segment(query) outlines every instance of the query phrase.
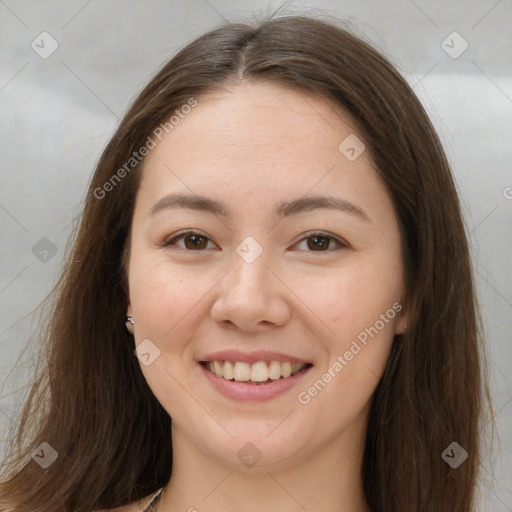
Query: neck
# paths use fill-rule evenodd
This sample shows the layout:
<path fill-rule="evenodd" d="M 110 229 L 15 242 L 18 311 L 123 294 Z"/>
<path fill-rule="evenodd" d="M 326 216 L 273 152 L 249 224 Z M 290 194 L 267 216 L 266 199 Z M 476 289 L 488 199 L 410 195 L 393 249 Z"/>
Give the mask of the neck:
<path fill-rule="evenodd" d="M 361 469 L 365 429 L 359 424 L 353 424 L 350 430 L 316 450 L 313 456 L 309 455 L 303 461 L 264 467 L 254 466 L 247 470 L 236 469 L 203 453 L 187 436 L 185 431 L 173 425 L 173 472 L 158 508 L 159 512 L 183 511 L 234 512 L 261 512 L 271 510 L 283 512 L 317 512 L 368 512 L 363 495 Z"/>

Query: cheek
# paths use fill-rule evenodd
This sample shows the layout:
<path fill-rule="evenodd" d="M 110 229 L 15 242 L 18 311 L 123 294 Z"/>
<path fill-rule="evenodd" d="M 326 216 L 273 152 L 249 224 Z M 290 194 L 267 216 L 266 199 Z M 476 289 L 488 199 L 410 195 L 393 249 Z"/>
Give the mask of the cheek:
<path fill-rule="evenodd" d="M 130 271 L 130 298 L 136 320 L 138 334 L 143 334 L 147 337 L 152 336 L 163 341 L 170 329 L 178 325 L 197 308 L 198 301 L 206 295 L 211 286 L 207 277 L 197 273 L 193 274 L 167 262 L 147 260 L 134 258 Z"/>
<path fill-rule="evenodd" d="M 189 342 L 199 315 L 205 315 L 201 300 L 213 285 L 206 276 L 193 275 L 168 262 L 155 261 L 151 258 L 135 257 L 132 261 L 129 277 L 130 281 L 130 298 L 135 318 L 135 338 L 137 346 L 148 338 L 159 350 L 158 356 L 148 367 L 141 362 L 141 370 L 149 386 L 159 401 L 170 414 L 177 414 L 190 399 L 183 389 L 184 383 L 188 382 L 187 369 L 193 356 Z M 184 386 L 190 388 L 190 382 Z"/>
<path fill-rule="evenodd" d="M 394 262 L 384 266 L 383 260 L 378 264 L 369 260 L 364 264 L 351 266 L 350 270 L 337 272 L 333 278 L 317 282 L 318 287 L 314 293 L 308 296 L 308 305 L 313 303 L 312 308 L 330 329 L 329 334 L 322 339 L 328 354 L 328 361 L 323 361 L 321 371 L 331 372 L 325 376 L 325 381 L 333 382 L 328 387 L 332 389 L 342 386 L 344 396 L 349 389 L 349 396 L 356 397 L 361 394 L 366 397 L 372 392 L 386 364 L 394 337 L 396 323 L 402 307 L 400 303 L 401 278 L 400 267 Z"/>
<path fill-rule="evenodd" d="M 330 426 L 333 434 L 343 425 L 348 425 L 366 409 L 376 388 L 387 363 L 394 338 L 395 320 L 397 316 L 397 302 L 393 302 L 393 296 L 381 295 L 377 297 L 369 293 L 352 293 L 351 298 L 360 300 L 355 305 L 353 300 L 340 299 L 336 304 L 332 303 L 329 307 L 335 307 L 337 311 L 333 318 L 338 319 L 329 326 L 335 333 L 323 339 L 328 357 L 318 366 L 317 370 L 301 388 L 301 394 L 297 396 L 299 403 L 305 405 L 313 417 L 318 417 L 320 422 Z M 358 290 L 363 289 L 361 280 L 356 280 Z"/>
<path fill-rule="evenodd" d="M 347 266 L 346 268 L 332 271 L 324 277 L 315 276 L 310 279 L 302 277 L 297 280 L 295 288 L 300 296 L 305 297 L 306 304 L 331 328 L 331 333 L 336 339 L 355 336 L 363 329 L 372 325 L 396 302 L 400 300 L 401 280 L 400 268 L 395 264 L 388 267 L 368 261 L 360 264 Z"/>

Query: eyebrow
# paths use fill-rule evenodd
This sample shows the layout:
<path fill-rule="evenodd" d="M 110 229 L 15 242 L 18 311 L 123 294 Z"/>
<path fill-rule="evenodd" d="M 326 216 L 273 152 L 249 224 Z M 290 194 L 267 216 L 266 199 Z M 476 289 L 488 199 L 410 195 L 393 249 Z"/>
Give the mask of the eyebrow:
<path fill-rule="evenodd" d="M 288 201 L 284 201 L 276 205 L 275 214 L 280 217 L 287 217 L 293 215 L 318 209 L 328 209 L 341 211 L 349 214 L 371 223 L 370 219 L 363 209 L 344 199 L 328 196 L 310 196 Z M 168 194 L 156 202 L 148 211 L 147 217 L 152 217 L 161 211 L 178 208 L 183 208 L 210 213 L 217 216 L 228 218 L 232 215 L 231 211 L 225 203 L 203 196 L 196 195 L 176 194 Z"/>

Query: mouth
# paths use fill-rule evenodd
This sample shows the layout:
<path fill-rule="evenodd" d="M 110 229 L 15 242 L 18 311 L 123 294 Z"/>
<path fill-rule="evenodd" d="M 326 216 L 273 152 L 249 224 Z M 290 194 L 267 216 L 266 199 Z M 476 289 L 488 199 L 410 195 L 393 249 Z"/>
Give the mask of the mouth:
<path fill-rule="evenodd" d="M 252 363 L 241 361 L 216 360 L 212 361 L 200 361 L 200 364 L 209 372 L 217 377 L 227 381 L 233 381 L 250 386 L 268 385 L 274 382 L 288 379 L 300 373 L 308 370 L 313 365 L 310 363 L 302 363 L 287 361 L 259 361 Z"/>

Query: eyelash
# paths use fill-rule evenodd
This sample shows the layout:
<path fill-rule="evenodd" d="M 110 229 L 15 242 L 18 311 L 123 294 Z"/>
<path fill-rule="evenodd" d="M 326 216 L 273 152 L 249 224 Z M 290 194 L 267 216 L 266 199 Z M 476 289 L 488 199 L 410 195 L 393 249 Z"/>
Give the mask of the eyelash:
<path fill-rule="evenodd" d="M 342 240 L 336 237 L 334 237 L 326 233 L 318 231 L 306 233 L 304 237 L 299 240 L 296 245 L 305 240 L 316 237 L 329 239 L 338 244 L 338 247 L 334 249 L 328 249 L 324 251 L 307 251 L 305 252 L 318 253 L 326 253 L 346 248 L 348 248 L 348 244 Z M 165 248 L 175 245 L 176 241 L 181 239 L 188 235 L 198 235 L 210 241 L 212 240 L 205 235 L 197 231 L 191 230 L 187 230 L 178 233 L 171 238 L 165 241 L 161 246 Z M 204 249 L 196 251 L 175 246 L 178 250 L 186 252 L 204 252 Z"/>

